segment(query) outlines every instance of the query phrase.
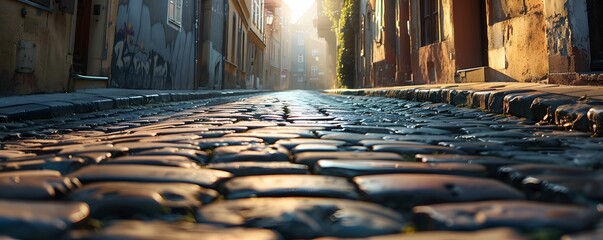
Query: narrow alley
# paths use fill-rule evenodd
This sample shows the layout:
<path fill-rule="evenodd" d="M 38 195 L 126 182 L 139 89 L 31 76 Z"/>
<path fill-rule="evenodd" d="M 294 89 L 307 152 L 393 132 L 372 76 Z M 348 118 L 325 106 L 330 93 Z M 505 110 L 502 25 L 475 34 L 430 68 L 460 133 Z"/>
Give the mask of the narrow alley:
<path fill-rule="evenodd" d="M 269 240 L 307 239 L 432 240 L 603 240 L 603 0 L 104 0 L 0 0 L 0 181 L 0 240 L 131 240 L 246 239 Z"/>

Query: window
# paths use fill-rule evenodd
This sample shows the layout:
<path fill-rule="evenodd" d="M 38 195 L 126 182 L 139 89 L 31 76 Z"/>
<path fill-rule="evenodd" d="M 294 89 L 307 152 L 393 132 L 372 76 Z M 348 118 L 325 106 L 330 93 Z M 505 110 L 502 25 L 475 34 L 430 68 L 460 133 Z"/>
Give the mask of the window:
<path fill-rule="evenodd" d="M 303 54 L 299 54 L 298 59 L 298 63 L 304 63 L 304 58 Z"/>
<path fill-rule="evenodd" d="M 383 37 L 385 13 L 384 8 L 384 4 L 383 0 L 378 0 L 376 1 L 375 14 L 375 35 L 375 41 L 378 43 L 382 43 Z"/>
<path fill-rule="evenodd" d="M 317 57 L 318 55 L 319 54 L 317 49 L 312 49 L 312 55 L 313 57 Z"/>
<path fill-rule="evenodd" d="M 263 9 L 262 5 L 264 4 L 263 1 L 264 0 L 252 0 L 252 17 L 253 23 L 261 29 L 261 25 L 263 25 L 262 19 L 263 17 Z"/>
<path fill-rule="evenodd" d="M 168 5 L 168 22 L 172 24 L 178 28 L 180 28 L 182 23 L 182 4 L 183 0 L 169 0 Z"/>
<path fill-rule="evenodd" d="M 230 38 L 231 44 L 231 49 L 230 53 L 231 53 L 230 59 L 233 64 L 237 64 L 235 62 L 236 48 L 235 50 L 236 42 L 236 32 L 237 26 L 236 28 L 237 21 L 237 17 L 234 13 L 233 15 L 232 22 L 232 34 Z"/>
<path fill-rule="evenodd" d="M 242 29 L 241 28 L 242 34 L 242 38 L 241 55 L 242 53 L 241 60 L 241 68 L 242 68 L 247 65 L 247 60 L 246 56 L 247 50 L 247 36 L 246 32 Z"/>
<path fill-rule="evenodd" d="M 421 45 L 423 46 L 435 43 L 440 41 L 439 36 L 439 27 L 440 23 L 439 14 L 439 0 L 421 0 L 421 6 L 420 4 L 421 12 Z"/>
<path fill-rule="evenodd" d="M 260 15 L 259 19 L 259 23 L 260 31 L 263 33 L 265 30 L 265 17 L 264 8 L 265 10 L 264 4 L 265 6 L 264 0 L 262 0 L 259 7 Z"/>
<path fill-rule="evenodd" d="M 257 25 L 258 21 L 257 14 L 258 8 L 257 4 L 258 6 L 258 1 L 256 0 L 252 0 L 252 15 L 253 23 Z"/>
<path fill-rule="evenodd" d="M 318 66 L 312 66 L 311 69 L 311 76 L 314 77 L 318 76 Z"/>
<path fill-rule="evenodd" d="M 298 44 L 299 46 L 303 46 L 304 44 L 305 37 L 303 33 L 302 32 L 298 32 L 298 39 L 297 37 Z"/>
<path fill-rule="evenodd" d="M 49 11 L 52 11 L 51 6 L 51 0 L 20 0 L 20 2 L 28 4 L 35 7 Z"/>

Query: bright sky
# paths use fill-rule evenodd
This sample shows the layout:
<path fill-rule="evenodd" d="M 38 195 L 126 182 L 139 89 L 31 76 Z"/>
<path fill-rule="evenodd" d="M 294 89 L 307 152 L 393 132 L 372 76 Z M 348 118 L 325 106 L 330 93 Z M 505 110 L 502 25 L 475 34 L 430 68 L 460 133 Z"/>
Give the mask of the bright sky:
<path fill-rule="evenodd" d="M 292 22 L 296 22 L 310 7 L 314 4 L 315 0 L 284 0 L 285 3 L 290 6 L 292 17 Z"/>

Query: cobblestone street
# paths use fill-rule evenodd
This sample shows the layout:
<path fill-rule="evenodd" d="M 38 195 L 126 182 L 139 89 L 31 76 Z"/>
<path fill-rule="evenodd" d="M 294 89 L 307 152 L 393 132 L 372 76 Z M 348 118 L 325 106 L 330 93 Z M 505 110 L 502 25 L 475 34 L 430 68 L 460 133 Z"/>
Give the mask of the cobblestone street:
<path fill-rule="evenodd" d="M 602 239 L 603 234 L 597 231 L 603 207 L 603 178 L 599 170 L 603 161 L 603 140 L 588 133 L 558 130 L 555 125 L 540 125 L 522 119 L 439 103 L 415 102 L 391 98 L 329 95 L 307 91 L 290 91 L 139 106 L 40 120 L 0 123 L 0 232 L 8 239 L 309 239 L 321 238 L 428 239 Z"/>

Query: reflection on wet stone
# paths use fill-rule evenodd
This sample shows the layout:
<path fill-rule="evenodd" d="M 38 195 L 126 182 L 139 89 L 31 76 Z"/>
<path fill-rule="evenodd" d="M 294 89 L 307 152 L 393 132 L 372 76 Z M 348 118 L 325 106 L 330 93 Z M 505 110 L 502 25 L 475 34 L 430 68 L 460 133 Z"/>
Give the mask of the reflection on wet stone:
<path fill-rule="evenodd" d="M 602 219 L 599 210 L 603 203 L 601 170 L 603 166 L 603 140 L 584 132 L 562 131 L 546 121 L 553 121 L 557 109 L 563 116 L 568 128 L 583 128 L 585 118 L 596 133 L 600 120 L 598 107 L 587 113 L 582 106 L 563 98 L 517 93 L 507 99 L 499 92 L 489 96 L 507 104 L 503 109 L 485 102 L 488 92 L 465 92 L 448 89 L 412 89 L 396 98 L 328 95 L 304 91 L 263 93 L 255 95 L 189 101 L 191 93 L 162 96 L 187 101 L 134 106 L 125 108 L 71 115 L 55 119 L 0 123 L 0 237 L 20 239 L 335 239 L 529 239 L 537 235 L 542 239 L 584 239 L 601 237 L 596 224 Z M 453 107 L 460 104 L 469 104 L 499 112 L 518 112 L 534 119 L 522 119 L 475 109 Z M 531 117 L 516 106 L 526 106 L 525 99 L 535 99 Z M 407 101 L 403 99 L 448 100 L 451 104 Z"/>
<path fill-rule="evenodd" d="M 311 238 L 327 236 L 340 237 L 362 237 L 398 233 L 406 223 L 398 214 L 389 209 L 370 203 L 349 200 L 314 198 L 257 198 L 253 199 L 232 200 L 209 205 L 200 209 L 196 215 L 198 222 L 233 227 L 243 226 L 276 230 L 288 239 L 299 238 Z"/>

